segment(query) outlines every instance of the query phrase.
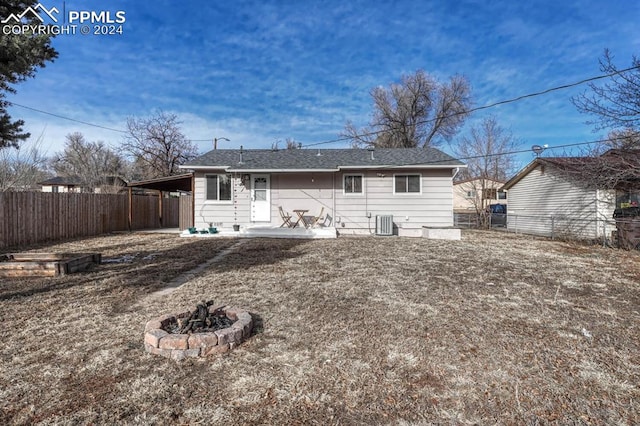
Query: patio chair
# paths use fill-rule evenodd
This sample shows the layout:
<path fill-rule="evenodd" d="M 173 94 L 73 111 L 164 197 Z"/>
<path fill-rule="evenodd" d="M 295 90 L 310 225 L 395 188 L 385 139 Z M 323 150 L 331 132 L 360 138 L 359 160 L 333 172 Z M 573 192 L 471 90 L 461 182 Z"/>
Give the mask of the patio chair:
<path fill-rule="evenodd" d="M 310 227 L 314 227 L 318 225 L 319 221 L 324 220 L 323 215 L 324 211 L 324 207 L 322 207 L 319 215 L 317 216 L 312 217 L 311 224 L 310 222 Z"/>
<path fill-rule="evenodd" d="M 292 216 L 285 212 L 281 206 L 279 206 L 279 211 L 281 218 L 283 222 L 280 226 L 281 228 L 286 226 L 290 228 L 293 227 L 293 223 L 291 222 L 291 218 Z"/>

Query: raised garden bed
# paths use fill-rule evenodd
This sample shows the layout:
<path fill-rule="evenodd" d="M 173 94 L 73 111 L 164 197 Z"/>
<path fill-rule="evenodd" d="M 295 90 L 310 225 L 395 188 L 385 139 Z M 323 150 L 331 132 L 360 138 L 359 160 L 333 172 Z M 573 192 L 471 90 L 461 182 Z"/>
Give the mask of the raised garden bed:
<path fill-rule="evenodd" d="M 50 277 L 78 272 L 86 270 L 92 266 L 101 263 L 101 253 L 95 253 L 10 253 L 0 255 L 0 277 Z"/>

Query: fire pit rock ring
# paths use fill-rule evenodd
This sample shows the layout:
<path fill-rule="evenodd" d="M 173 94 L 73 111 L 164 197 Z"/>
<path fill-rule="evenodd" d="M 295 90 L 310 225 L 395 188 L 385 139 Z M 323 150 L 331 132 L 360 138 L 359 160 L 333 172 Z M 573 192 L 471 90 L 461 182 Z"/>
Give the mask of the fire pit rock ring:
<path fill-rule="evenodd" d="M 144 345 L 147 352 L 158 355 L 178 361 L 188 358 L 206 357 L 227 352 L 233 349 L 251 335 L 253 324 L 251 315 L 248 311 L 238 308 L 224 305 L 212 306 L 212 302 L 202 302 L 195 311 L 186 311 L 176 314 L 167 314 L 148 321 L 145 327 Z M 202 322 L 199 327 L 193 326 L 194 323 Z M 208 314 L 207 318 L 201 321 L 200 318 Z"/>

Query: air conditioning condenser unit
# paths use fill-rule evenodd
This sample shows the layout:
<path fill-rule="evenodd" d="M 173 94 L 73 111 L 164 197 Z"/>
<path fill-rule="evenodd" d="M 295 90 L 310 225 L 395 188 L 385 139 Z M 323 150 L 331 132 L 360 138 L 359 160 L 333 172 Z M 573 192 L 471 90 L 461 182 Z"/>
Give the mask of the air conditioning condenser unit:
<path fill-rule="evenodd" d="M 376 215 L 376 235 L 385 236 L 389 236 L 393 235 L 393 215 Z"/>

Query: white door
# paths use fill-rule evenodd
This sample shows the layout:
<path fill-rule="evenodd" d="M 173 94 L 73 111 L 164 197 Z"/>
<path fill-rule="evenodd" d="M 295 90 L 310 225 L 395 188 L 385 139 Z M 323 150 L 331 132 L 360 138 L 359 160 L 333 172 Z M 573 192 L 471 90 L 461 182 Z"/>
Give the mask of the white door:
<path fill-rule="evenodd" d="M 252 175 L 251 196 L 251 222 L 271 222 L 270 183 L 270 179 L 269 175 L 257 174 Z"/>

